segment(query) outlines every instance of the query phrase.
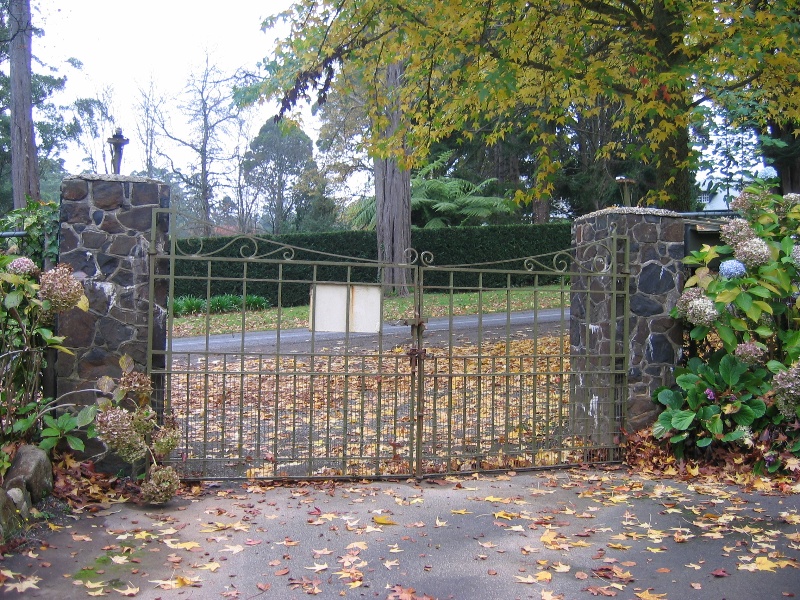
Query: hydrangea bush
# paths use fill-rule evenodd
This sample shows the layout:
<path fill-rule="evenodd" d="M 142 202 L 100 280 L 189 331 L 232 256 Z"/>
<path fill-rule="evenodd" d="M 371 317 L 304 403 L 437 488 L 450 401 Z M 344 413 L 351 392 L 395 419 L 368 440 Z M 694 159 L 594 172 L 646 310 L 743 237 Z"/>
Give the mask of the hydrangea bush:
<path fill-rule="evenodd" d="M 172 417 L 167 415 L 159 425 L 156 414 L 151 405 L 152 385 L 150 379 L 146 374 L 134 371 L 134 361 L 128 356 L 124 356 L 119 360 L 123 373 L 117 382 L 107 376 L 99 378 L 98 389 L 104 394 L 96 405 L 95 433 L 106 446 L 124 460 L 134 465 L 145 460 L 147 467 L 144 480 L 141 485 L 142 500 L 147 503 L 158 504 L 169 501 L 177 492 L 179 485 L 179 477 L 172 467 L 160 465 L 159 461 L 175 449 L 180 441 L 180 432 Z"/>
<path fill-rule="evenodd" d="M 69 352 L 63 345 L 64 337 L 54 335 L 53 327 L 56 315 L 75 308 L 88 310 L 88 302 L 81 281 L 74 277 L 70 266 L 62 264 L 43 272 L 32 258 L 0 254 L 0 441 L 3 447 L 9 443 L 39 440 L 39 445 L 48 450 L 64 437 L 73 449 L 83 449 L 83 442 L 72 433 L 79 427 L 88 423 L 88 412 L 75 416 L 68 414 L 54 417 L 60 403 L 43 396 L 41 375 L 48 358 L 48 350 Z M 7 464 L 7 453 L 0 451 L 0 475 Z"/>
<path fill-rule="evenodd" d="M 800 194 L 775 195 L 755 186 L 742 193 L 731 205 L 742 217 L 727 220 L 720 228 L 721 246 L 705 246 L 684 260 L 696 268 L 671 314 L 691 324 L 690 337 L 697 342 L 718 340 L 717 349 L 705 355 L 690 358 L 686 367 L 675 370 L 678 389 L 658 389 L 654 398 L 665 407 L 652 431 L 658 439 L 669 439 L 677 455 L 703 448 L 736 444 L 754 453 L 756 468 L 773 472 L 782 469 L 800 474 L 800 274 Z"/>

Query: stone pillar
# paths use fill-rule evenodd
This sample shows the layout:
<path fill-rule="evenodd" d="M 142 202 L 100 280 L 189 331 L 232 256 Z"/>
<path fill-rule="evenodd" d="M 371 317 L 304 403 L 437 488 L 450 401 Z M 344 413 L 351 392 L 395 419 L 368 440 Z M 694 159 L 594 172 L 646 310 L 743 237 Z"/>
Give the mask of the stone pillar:
<path fill-rule="evenodd" d="M 119 358 L 126 354 L 132 357 L 138 370 L 146 372 L 148 359 L 149 315 L 153 314 L 153 344 L 158 349 L 164 349 L 166 288 L 161 285 L 156 291 L 156 303 L 151 307 L 149 298 L 151 260 L 167 246 L 167 219 L 160 220 L 155 232 L 151 232 L 153 210 L 169 207 L 170 189 L 168 185 L 151 179 L 114 175 L 80 175 L 66 178 L 62 183 L 60 215 L 61 219 L 59 262 L 70 264 L 76 275 L 84 279 L 86 294 L 89 300 L 88 313 L 75 309 L 59 317 L 58 334 L 66 336 L 65 344 L 74 354 L 59 353 L 56 364 L 58 394 L 95 387 L 101 375 L 120 376 Z M 92 395 L 81 401 L 94 400 Z"/>
<path fill-rule="evenodd" d="M 625 429 L 633 431 L 653 423 L 658 414 L 658 407 L 651 399 L 653 391 L 661 386 L 674 384 L 673 371 L 681 353 L 683 332 L 681 323 L 668 315 L 679 297 L 682 285 L 684 248 L 684 223 L 679 214 L 664 210 L 640 208 L 614 208 L 600 211 L 578 218 L 573 225 L 573 239 L 576 246 L 575 268 L 578 273 L 574 283 L 581 292 L 572 294 L 571 319 L 571 343 L 573 355 L 585 362 L 586 371 L 595 372 L 604 370 L 592 356 L 604 357 L 624 350 L 621 345 L 626 344 L 629 359 L 627 369 L 627 398 L 604 398 L 577 390 L 579 419 L 584 418 L 586 434 L 605 429 L 597 419 L 620 420 L 618 403 L 624 403 L 626 411 Z M 624 317 L 625 294 L 613 294 L 621 279 L 592 272 L 603 264 L 603 253 L 616 259 L 618 268 L 625 255 L 624 242 L 628 245 L 628 265 L 621 267 L 628 273 L 628 297 L 629 316 L 626 323 Z M 602 382 L 595 389 L 617 389 Z M 621 241 L 616 248 L 610 247 L 615 236 Z M 608 318 L 616 314 L 616 322 L 612 324 Z M 617 347 L 611 347 L 613 339 Z"/>

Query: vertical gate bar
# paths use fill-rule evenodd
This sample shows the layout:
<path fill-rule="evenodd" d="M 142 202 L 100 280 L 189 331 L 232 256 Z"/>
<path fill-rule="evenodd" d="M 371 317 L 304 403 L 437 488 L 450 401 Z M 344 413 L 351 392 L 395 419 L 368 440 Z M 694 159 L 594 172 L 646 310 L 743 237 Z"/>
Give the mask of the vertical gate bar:
<path fill-rule="evenodd" d="M 212 262 L 209 259 L 206 264 L 206 298 L 204 319 L 205 321 L 205 343 L 204 380 L 204 391 L 203 434 L 204 444 L 208 437 L 208 409 L 209 405 L 210 375 L 209 371 L 210 345 L 209 333 L 210 329 L 210 316 L 209 311 L 210 307 Z M 203 453 L 203 474 L 207 476 L 207 467 L 208 451 Z M 220 420 L 220 426 L 224 432 L 224 411 L 223 416 Z M 222 441 L 219 446 L 222 448 Z"/>
<path fill-rule="evenodd" d="M 479 455 L 482 451 L 483 443 L 482 437 L 483 433 L 482 423 L 483 405 L 482 400 L 483 396 L 482 377 L 483 370 L 482 359 L 484 346 L 483 331 L 483 272 L 478 272 L 478 288 L 477 292 L 478 298 L 477 309 L 478 315 L 477 338 L 477 357 L 476 380 L 476 408 L 477 412 L 476 425 L 476 451 Z"/>
<path fill-rule="evenodd" d="M 343 363 L 344 375 L 344 381 L 342 402 L 343 408 L 343 433 L 342 456 L 342 473 L 347 473 L 347 458 L 349 454 L 348 442 L 349 436 L 349 425 L 348 418 L 350 397 L 349 392 L 349 380 L 350 376 L 349 369 L 350 337 L 350 320 L 351 298 L 351 267 L 347 265 L 346 270 L 345 320 L 345 338 Z"/>
<path fill-rule="evenodd" d="M 374 475 L 380 475 L 380 457 L 382 441 L 382 408 L 383 398 L 382 391 L 383 377 L 385 372 L 384 363 L 384 347 L 383 328 L 385 307 L 383 289 L 379 296 L 379 325 L 377 351 L 377 376 L 376 395 L 375 435 L 376 441 L 375 466 Z M 379 277 L 379 272 L 375 274 Z"/>
<path fill-rule="evenodd" d="M 273 445 L 273 455 L 275 462 L 275 474 L 278 475 L 278 463 L 280 454 L 279 449 L 280 415 L 281 408 L 280 395 L 280 375 L 282 364 L 281 349 L 282 306 L 283 263 L 278 263 L 276 302 L 277 306 L 276 325 L 276 344 L 274 360 L 274 393 L 275 415 L 275 431 Z"/>
<path fill-rule="evenodd" d="M 511 281 L 510 273 L 506 275 L 506 325 L 505 364 L 503 372 L 503 377 L 505 394 L 504 421 L 504 439 L 507 448 L 510 448 L 511 432 L 510 426 L 512 417 L 511 410 L 511 347 L 512 343 L 511 338 L 511 314 L 512 310 Z"/>
<path fill-rule="evenodd" d="M 311 286 L 310 290 L 311 298 L 309 320 L 309 325 L 311 333 L 311 342 L 309 360 L 311 367 L 309 370 L 309 407 L 308 430 L 308 445 L 307 449 L 308 455 L 306 470 L 310 476 L 313 470 L 313 451 L 314 421 L 313 417 L 314 407 L 315 359 L 316 330 L 315 315 L 317 308 L 316 299 L 317 279 L 318 273 L 317 269 L 318 265 L 314 264 L 312 268 Z"/>
<path fill-rule="evenodd" d="M 335 433 L 332 430 L 332 422 L 333 418 L 331 409 L 333 402 L 333 388 L 332 361 L 332 354 L 327 354 L 327 360 L 325 384 L 326 402 L 326 429 L 325 452 L 326 459 L 332 459 L 332 437 Z"/>
<path fill-rule="evenodd" d="M 262 477 L 265 473 L 264 456 L 262 452 L 262 416 L 263 380 L 263 354 L 259 354 L 258 361 L 258 373 L 256 378 L 257 382 L 256 411 L 256 418 L 254 446 L 254 459 L 258 461 L 257 468 Z"/>
<path fill-rule="evenodd" d="M 383 361 L 383 354 L 381 350 L 381 345 L 379 342 L 378 367 L 378 373 L 376 385 L 376 390 L 375 427 L 375 432 L 376 448 L 374 466 L 374 476 L 380 475 L 380 471 L 382 436 L 382 378 L 384 371 L 382 367 Z M 381 309 L 381 315 L 383 314 Z"/>
<path fill-rule="evenodd" d="M 424 272 L 418 264 L 414 269 L 414 294 L 415 304 L 414 311 L 413 344 L 411 361 L 412 381 L 412 405 L 416 412 L 414 419 L 416 423 L 415 440 L 415 459 L 414 476 L 418 479 L 422 477 L 422 453 L 424 429 L 424 375 L 423 330 L 421 326 L 424 308 L 423 303 Z"/>
<path fill-rule="evenodd" d="M 449 318 L 447 354 L 447 456 L 450 457 L 454 456 L 453 448 L 454 394 L 453 378 L 454 370 L 453 356 L 454 352 L 454 329 L 453 325 L 454 299 L 454 272 L 450 269 L 448 280 L 448 312 Z"/>
<path fill-rule="evenodd" d="M 245 401 L 244 403 L 246 378 L 245 373 L 245 343 L 246 321 L 246 304 L 245 302 L 247 289 L 248 267 L 248 263 L 243 261 L 242 282 L 241 313 L 240 340 L 240 363 L 239 402 L 239 460 L 244 459 L 247 454 L 244 447 Z"/>

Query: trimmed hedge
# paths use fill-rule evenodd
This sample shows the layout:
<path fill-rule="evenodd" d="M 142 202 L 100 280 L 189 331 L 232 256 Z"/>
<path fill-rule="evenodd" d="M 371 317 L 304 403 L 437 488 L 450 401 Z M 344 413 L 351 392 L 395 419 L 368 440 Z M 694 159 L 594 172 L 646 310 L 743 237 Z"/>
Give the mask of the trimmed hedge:
<path fill-rule="evenodd" d="M 231 237 L 181 240 L 180 249 L 183 254 L 198 252 L 207 258 L 176 257 L 174 297 L 191 296 L 202 298 L 224 294 L 256 294 L 268 298 L 273 306 L 291 306 L 309 303 L 309 281 L 350 281 L 362 283 L 379 283 L 380 271 L 375 266 L 344 265 L 353 259 L 374 261 L 377 257 L 375 231 L 345 231 L 340 232 L 305 234 L 291 234 L 264 238 L 280 243 L 315 251 L 311 252 L 296 251 L 291 261 L 282 261 L 283 251 L 266 256 L 266 260 L 248 259 L 250 255 L 264 255 L 267 248 L 274 251 L 275 245 L 267 243 L 257 249 L 250 238 Z M 448 228 L 412 231 L 412 246 L 419 252 L 433 253 L 435 266 L 484 263 L 545 254 L 569 248 L 571 244 L 571 223 L 553 223 L 547 224 Z M 461 270 L 444 269 L 440 272 L 426 269 L 424 286 L 449 286 L 452 271 L 454 286 L 475 287 L 478 283 L 478 273 Z M 484 287 L 505 286 L 508 281 L 504 273 L 484 273 L 481 282 Z M 496 267 L 488 266 L 484 269 L 522 269 L 521 260 Z M 515 275 L 511 282 L 514 286 L 531 284 L 530 277 Z M 316 254 L 320 252 L 349 257 L 350 260 Z"/>

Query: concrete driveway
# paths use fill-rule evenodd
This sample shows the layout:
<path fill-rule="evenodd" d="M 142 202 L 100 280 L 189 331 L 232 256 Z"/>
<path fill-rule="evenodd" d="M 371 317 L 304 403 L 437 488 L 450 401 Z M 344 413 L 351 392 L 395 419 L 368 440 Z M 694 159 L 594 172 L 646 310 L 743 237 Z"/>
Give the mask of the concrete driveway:
<path fill-rule="evenodd" d="M 621 467 L 614 470 L 582 470 L 407 481 L 316 483 L 281 486 L 266 482 L 223 484 L 185 495 L 158 509 L 119 504 L 82 511 L 23 553 L 3 558 L 6 598 L 27 581 L 26 598 L 85 598 L 105 592 L 111 597 L 164 598 L 345 598 L 490 600 L 615 597 L 621 599 L 780 599 L 800 594 L 800 497 L 746 493 L 739 488 L 707 483 L 643 479 Z"/>

